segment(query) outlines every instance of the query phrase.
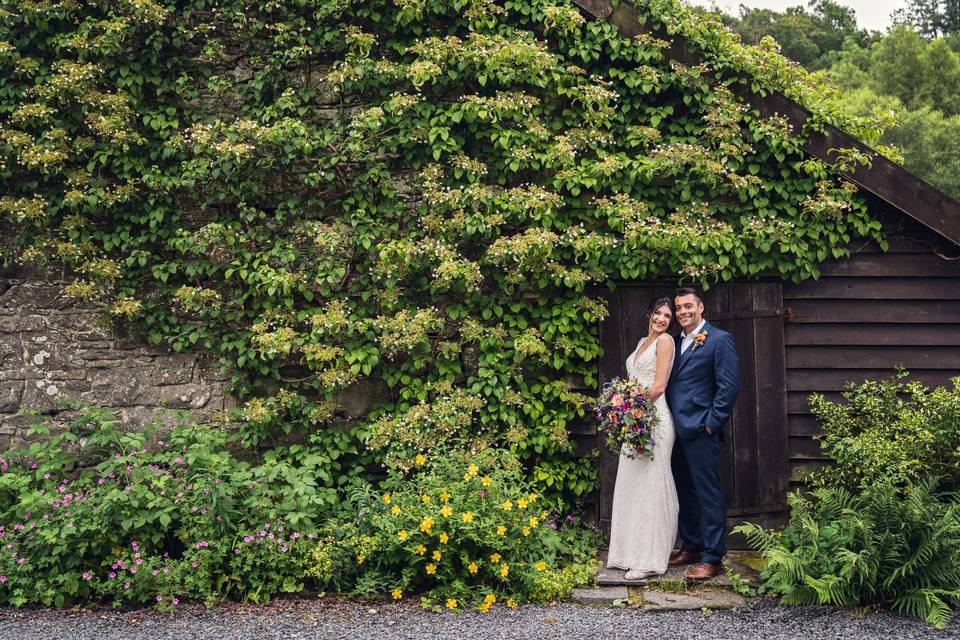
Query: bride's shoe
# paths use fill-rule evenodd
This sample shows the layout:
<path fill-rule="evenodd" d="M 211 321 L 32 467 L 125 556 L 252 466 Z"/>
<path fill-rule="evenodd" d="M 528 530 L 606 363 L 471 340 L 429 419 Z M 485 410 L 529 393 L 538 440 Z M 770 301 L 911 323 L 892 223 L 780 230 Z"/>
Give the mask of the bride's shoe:
<path fill-rule="evenodd" d="M 653 577 L 659 575 L 656 571 L 637 569 L 630 569 L 625 573 L 624 578 L 627 580 L 641 580 Z"/>

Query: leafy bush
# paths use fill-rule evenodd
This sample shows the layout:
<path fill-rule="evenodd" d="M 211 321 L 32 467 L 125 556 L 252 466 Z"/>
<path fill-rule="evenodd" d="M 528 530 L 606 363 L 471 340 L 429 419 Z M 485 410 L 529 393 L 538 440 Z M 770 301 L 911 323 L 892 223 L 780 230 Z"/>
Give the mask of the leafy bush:
<path fill-rule="evenodd" d="M 768 563 L 761 576 L 763 590 L 782 596 L 787 604 L 882 605 L 919 617 L 938 627 L 945 625 L 952 615 L 951 607 L 960 605 L 960 496 L 960 379 L 955 379 L 953 388 L 926 389 L 922 384 L 903 382 L 908 373 L 901 371 L 892 379 L 847 386 L 844 403 L 829 402 L 821 395 L 811 396 L 811 409 L 821 423 L 821 449 L 837 463 L 812 476 L 813 491 L 789 495 L 790 521 L 782 533 L 765 531 L 750 523 L 737 527 L 760 552 Z"/>
<path fill-rule="evenodd" d="M 560 523 L 551 506 L 532 489 L 517 458 L 507 451 L 491 449 L 479 454 L 448 454 L 417 458 L 420 467 L 411 476 L 395 472 L 383 483 L 382 492 L 368 488 L 354 493 L 345 512 L 356 517 L 331 523 L 314 549 L 308 574 L 325 585 L 366 595 L 391 591 L 396 599 L 412 591 L 426 591 L 425 602 L 455 608 L 474 606 L 485 612 L 496 602 L 547 601 L 567 596 L 572 588 L 593 578 L 599 535 L 569 518 Z"/>
<path fill-rule="evenodd" d="M 43 424 L 33 427 L 29 434 L 41 439 L 23 450 L 7 452 L 0 461 L 0 537 L 5 545 L 0 557 L 0 603 L 18 606 L 29 604 L 62 606 L 109 599 L 114 605 L 154 603 L 162 607 L 175 605 L 183 597 L 207 601 L 229 596 L 261 601 L 279 593 L 296 592 L 303 588 L 303 560 L 313 534 L 308 520 L 299 532 L 283 517 L 262 514 L 258 506 L 264 498 L 284 505 L 285 494 L 299 484 L 262 483 L 263 469 L 234 458 L 226 449 L 226 434 L 208 427 L 179 426 L 152 450 L 145 448 L 150 434 L 120 432 L 112 415 L 99 409 L 83 408 L 69 431 L 52 436 Z M 285 513 L 287 520 L 302 520 L 302 514 Z"/>
<path fill-rule="evenodd" d="M 917 482 L 930 477 L 940 478 L 943 489 L 952 490 L 960 488 L 960 378 L 954 379 L 952 388 L 936 388 L 931 391 L 918 382 L 905 383 L 906 372 L 900 372 L 894 379 L 886 381 L 868 381 L 849 388 L 843 393 L 846 403 L 831 403 L 821 395 L 811 396 L 811 411 L 818 418 L 821 428 L 821 448 L 837 464 L 815 475 L 814 482 L 821 486 L 839 486 L 854 490 L 882 483 L 904 484 Z"/>
<path fill-rule="evenodd" d="M 734 530 L 745 534 L 752 545 L 759 549 L 767 563 L 761 575 L 762 590 L 781 596 L 787 605 L 828 604 L 839 606 L 888 605 L 898 612 L 916 616 L 937 627 L 945 626 L 952 614 L 951 607 L 960 604 L 960 499 L 955 495 L 939 495 L 933 492 L 933 481 L 926 481 L 903 489 L 886 484 L 877 484 L 855 494 L 841 488 L 819 488 L 807 496 L 796 493 L 789 495 L 790 521 L 782 533 L 768 532 L 755 525 L 745 523 Z"/>

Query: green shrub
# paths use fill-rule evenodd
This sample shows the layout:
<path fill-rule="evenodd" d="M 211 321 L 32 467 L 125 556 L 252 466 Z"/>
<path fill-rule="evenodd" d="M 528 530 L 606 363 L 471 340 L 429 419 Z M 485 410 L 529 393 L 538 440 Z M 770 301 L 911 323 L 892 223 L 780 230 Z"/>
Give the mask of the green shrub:
<path fill-rule="evenodd" d="M 274 482 L 265 489 L 258 485 L 264 471 L 234 458 L 226 449 L 226 435 L 219 430 L 193 425 L 179 426 L 152 451 L 146 448 L 150 433 L 123 433 L 110 413 L 98 409 L 82 408 L 70 430 L 52 436 L 43 424 L 31 428 L 30 435 L 40 439 L 23 450 L 7 452 L 0 460 L 0 534 L 5 548 L 0 557 L 0 604 L 57 606 L 102 601 L 119 605 L 153 603 L 161 607 L 174 606 L 184 597 L 208 602 L 226 596 L 263 601 L 276 594 L 303 589 L 303 556 L 312 544 L 309 524 L 299 532 L 281 517 L 261 514 L 254 499 L 268 492 L 278 504 L 291 489 Z"/>
<path fill-rule="evenodd" d="M 819 488 L 805 496 L 795 492 L 789 496 L 791 514 L 789 523 L 782 533 L 768 532 L 753 524 L 742 525 L 734 530 L 744 533 L 752 545 L 759 549 L 767 563 L 761 575 L 762 590 L 781 596 L 786 605 L 829 604 L 838 606 L 887 605 L 900 612 L 918 617 L 937 627 L 945 626 L 952 614 L 951 607 L 960 604 L 960 499 L 955 495 L 938 495 L 931 490 L 935 483 L 931 480 L 902 488 L 880 483 L 855 494 L 841 488 Z"/>
<path fill-rule="evenodd" d="M 811 396 L 811 410 L 821 424 L 821 448 L 836 464 L 813 477 L 815 485 L 845 487 L 852 490 L 886 482 L 901 485 L 932 477 L 940 477 L 942 489 L 951 490 L 960 489 L 960 378 L 954 379 L 952 388 L 928 389 L 918 382 L 905 383 L 906 372 L 900 372 L 894 379 L 886 381 L 869 381 L 848 388 L 843 394 L 846 403 L 829 402 L 821 395 Z"/>
<path fill-rule="evenodd" d="M 789 495 L 790 521 L 781 533 L 765 531 L 754 525 L 745 524 L 734 530 L 746 534 L 749 542 L 760 550 L 767 564 L 761 575 L 762 590 L 781 596 L 786 604 L 881 605 L 943 627 L 960 601 L 960 438 L 960 378 L 954 379 L 952 388 L 927 389 L 920 383 L 903 381 L 908 374 L 901 370 L 889 381 L 870 381 L 848 386 L 842 403 L 829 402 L 821 395 L 811 396 L 811 410 L 821 423 L 821 447 L 836 463 L 812 476 L 810 493 Z"/>
<path fill-rule="evenodd" d="M 382 492 L 370 488 L 354 493 L 345 512 L 348 517 L 331 523 L 314 549 L 308 574 L 326 586 L 366 595 L 391 591 L 396 599 L 410 592 L 426 592 L 425 603 L 457 609 L 472 606 L 486 612 L 494 602 L 545 601 L 568 596 L 572 587 L 589 581 L 594 576 L 598 534 L 581 526 L 570 516 L 561 523 L 549 504 L 532 489 L 517 458 L 508 451 L 491 449 L 477 455 L 449 453 L 430 459 L 419 458 L 421 466 L 410 475 L 395 472 L 383 483 Z"/>

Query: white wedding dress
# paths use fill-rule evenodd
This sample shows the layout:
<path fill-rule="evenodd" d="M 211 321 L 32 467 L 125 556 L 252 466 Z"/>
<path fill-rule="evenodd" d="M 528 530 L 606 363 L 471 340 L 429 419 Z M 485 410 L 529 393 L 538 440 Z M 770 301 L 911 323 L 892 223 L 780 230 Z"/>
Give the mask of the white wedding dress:
<path fill-rule="evenodd" d="M 664 573 L 676 538 L 679 506 L 676 489 L 671 469 L 671 458 L 675 437 L 673 421 L 664 394 L 654 403 L 660 420 L 654 432 L 654 459 L 643 456 L 631 460 L 621 452 L 613 498 L 611 531 L 607 567 Z M 653 385 L 656 365 L 656 342 L 635 358 L 636 350 L 627 358 L 626 367 L 629 378 L 647 386 Z"/>

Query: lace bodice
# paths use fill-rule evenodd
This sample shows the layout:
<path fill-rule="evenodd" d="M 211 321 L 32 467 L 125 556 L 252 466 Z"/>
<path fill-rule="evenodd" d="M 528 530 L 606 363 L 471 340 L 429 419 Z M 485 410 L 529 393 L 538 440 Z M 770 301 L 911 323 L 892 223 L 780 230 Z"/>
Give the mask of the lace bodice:
<path fill-rule="evenodd" d="M 656 356 L 655 354 L 657 347 L 656 343 L 647 347 L 643 354 L 637 355 L 637 351 L 643 343 L 642 339 L 637 347 L 628 357 L 625 363 L 628 376 L 629 379 L 637 381 L 644 385 L 649 386 L 653 384 L 655 375 L 656 363 Z"/>

